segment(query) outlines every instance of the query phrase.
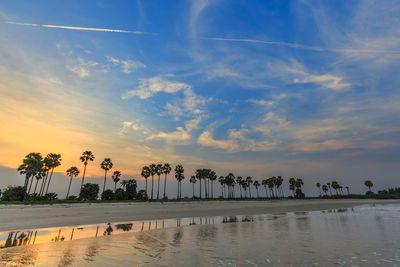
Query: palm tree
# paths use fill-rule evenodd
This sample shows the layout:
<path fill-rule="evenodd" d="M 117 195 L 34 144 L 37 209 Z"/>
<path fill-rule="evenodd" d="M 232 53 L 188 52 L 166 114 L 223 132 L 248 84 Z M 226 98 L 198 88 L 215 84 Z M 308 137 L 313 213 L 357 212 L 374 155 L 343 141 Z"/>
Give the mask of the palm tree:
<path fill-rule="evenodd" d="M 194 185 L 197 181 L 196 178 L 197 177 L 193 175 L 193 177 L 192 175 L 189 181 L 191 184 L 192 182 L 193 197 L 194 200 Z"/>
<path fill-rule="evenodd" d="M 229 173 L 225 178 L 225 182 L 228 187 L 228 198 L 233 198 L 234 196 L 233 190 L 235 182 L 235 175 L 233 173 Z"/>
<path fill-rule="evenodd" d="M 166 196 L 166 186 L 167 176 L 171 171 L 172 168 L 171 167 L 169 163 L 165 163 L 162 168 L 163 168 L 163 173 L 165 174 L 164 187 L 164 195 L 163 197 L 165 200 Z"/>
<path fill-rule="evenodd" d="M 266 197 L 268 198 L 267 186 L 268 184 L 267 179 L 263 179 L 262 181 L 262 185 L 263 185 L 265 189 Z"/>
<path fill-rule="evenodd" d="M 42 167 L 43 166 L 42 157 L 40 153 L 30 153 L 24 157 L 23 163 L 19 166 L 18 170 L 21 174 L 25 174 L 25 179 L 24 186 L 23 186 L 25 194 L 27 195 L 29 194 L 28 187 L 29 181 L 31 177 L 33 182 L 33 178 Z"/>
<path fill-rule="evenodd" d="M 320 197 L 322 196 L 321 191 L 321 185 L 318 181 L 316 184 L 317 189 L 318 188 L 319 189 Z"/>
<path fill-rule="evenodd" d="M 369 188 L 369 191 L 371 191 L 371 189 L 373 186 L 373 182 L 370 180 L 366 180 L 364 183 L 365 186 Z"/>
<path fill-rule="evenodd" d="M 150 168 L 147 166 L 146 166 L 142 167 L 142 169 L 141 176 L 145 178 L 146 190 L 146 194 L 148 197 L 148 185 L 147 187 L 148 183 L 147 184 L 148 180 L 148 176 L 149 178 L 151 174 Z"/>
<path fill-rule="evenodd" d="M 112 179 L 115 185 L 115 187 L 114 194 L 116 191 L 116 186 L 117 184 L 120 180 L 121 172 L 117 170 L 113 172 Z"/>
<path fill-rule="evenodd" d="M 202 178 L 203 180 L 204 173 L 204 169 L 197 169 L 196 172 L 195 176 L 199 182 L 199 199 L 203 198 L 202 197 L 201 182 Z"/>
<path fill-rule="evenodd" d="M 213 195 L 213 186 L 214 188 L 213 183 L 217 178 L 217 176 L 215 172 L 213 171 L 212 170 L 209 174 L 209 179 L 211 182 L 211 195 L 212 199 L 214 198 Z"/>
<path fill-rule="evenodd" d="M 175 168 L 175 178 L 177 179 L 178 183 L 178 199 L 181 199 L 181 181 L 185 178 L 184 175 L 184 169 L 182 165 L 177 165 Z"/>
<path fill-rule="evenodd" d="M 222 198 L 224 198 L 224 192 L 225 178 L 224 176 L 220 176 L 218 179 L 219 184 L 220 182 L 221 188 Z"/>
<path fill-rule="evenodd" d="M 294 198 L 295 195 L 295 189 L 296 179 L 292 177 L 292 178 L 289 179 L 289 190 L 291 190 Z"/>
<path fill-rule="evenodd" d="M 327 183 L 328 189 L 329 187 L 330 194 L 332 197 L 331 184 L 332 183 Z"/>
<path fill-rule="evenodd" d="M 252 184 L 252 177 L 250 176 L 248 176 L 245 181 L 246 181 L 247 185 L 247 187 L 249 190 L 249 194 L 250 198 L 252 198 L 251 193 L 251 189 L 250 185 Z"/>
<path fill-rule="evenodd" d="M 259 198 L 259 195 L 258 188 L 260 185 L 260 184 L 257 180 L 253 182 L 254 187 L 255 186 L 257 193 L 257 198 Z"/>
<path fill-rule="evenodd" d="M 72 178 L 77 176 L 79 173 L 79 171 L 77 167 L 73 166 L 74 167 L 70 167 L 66 172 L 66 175 L 69 176 L 70 176 L 70 180 L 67 193 L 66 196 L 66 200 L 68 200 L 68 198 L 69 194 L 72 181 Z"/>
<path fill-rule="evenodd" d="M 51 153 L 46 156 L 46 159 L 50 162 L 49 166 L 51 170 L 51 173 L 47 184 L 46 193 L 44 194 L 47 194 L 54 170 L 57 167 L 61 165 L 61 160 L 62 162 L 61 155 L 62 154 L 60 154 Z"/>
<path fill-rule="evenodd" d="M 103 187 L 103 191 L 101 192 L 104 192 L 106 183 L 107 171 L 109 171 L 111 168 L 112 170 L 113 164 L 110 158 L 105 158 L 101 164 L 100 165 L 101 168 L 105 171 L 105 175 Z"/>
<path fill-rule="evenodd" d="M 344 187 L 346 188 L 348 194 L 349 196 L 349 186 Z"/>
<path fill-rule="evenodd" d="M 156 167 L 156 173 L 158 176 L 158 181 L 157 196 L 157 200 L 159 200 L 159 196 L 160 182 L 160 177 L 163 172 L 163 165 L 161 164 L 157 164 Z"/>
<path fill-rule="evenodd" d="M 243 178 L 240 176 L 239 175 L 236 179 L 236 183 L 239 185 L 240 197 L 240 198 L 244 198 L 242 196 L 242 192 L 241 187 L 242 189 L 242 184 Z"/>
<path fill-rule="evenodd" d="M 51 170 L 50 164 L 51 166 L 51 160 L 47 157 L 43 159 L 43 167 L 45 174 L 44 178 L 42 180 L 41 186 L 39 191 L 39 195 L 41 196 L 43 195 L 49 174 L 50 168 Z"/>
<path fill-rule="evenodd" d="M 328 186 L 326 185 L 322 185 L 322 190 L 325 194 L 325 196 L 327 196 L 328 188 Z"/>
<path fill-rule="evenodd" d="M 151 200 L 153 200 L 153 196 L 154 180 L 154 175 L 156 174 L 157 170 L 156 171 L 157 166 L 155 164 L 151 164 L 149 167 L 150 169 L 150 173 L 152 177 L 152 183 L 151 196 Z"/>
<path fill-rule="evenodd" d="M 95 157 L 91 151 L 86 151 L 84 152 L 83 152 L 81 157 L 80 158 L 81 162 L 85 163 L 84 164 L 84 171 L 83 173 L 81 185 L 80 192 L 81 193 L 84 182 L 84 181 L 86 170 L 87 165 L 89 161 L 93 161 L 95 158 Z"/>
<path fill-rule="evenodd" d="M 337 196 L 339 195 L 338 192 L 338 190 L 340 187 L 339 183 L 336 181 L 332 181 L 331 186 L 336 192 Z"/>

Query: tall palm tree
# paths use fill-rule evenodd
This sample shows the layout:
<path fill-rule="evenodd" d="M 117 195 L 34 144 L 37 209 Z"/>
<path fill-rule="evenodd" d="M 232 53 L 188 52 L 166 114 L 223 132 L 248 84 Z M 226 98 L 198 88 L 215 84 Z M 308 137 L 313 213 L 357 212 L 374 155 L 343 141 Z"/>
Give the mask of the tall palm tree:
<path fill-rule="evenodd" d="M 152 179 L 151 197 L 151 200 L 153 200 L 153 196 L 154 180 L 154 175 L 157 173 L 156 164 L 152 164 L 148 167 L 150 168 L 150 172 Z"/>
<path fill-rule="evenodd" d="M 252 184 L 252 177 L 248 176 L 246 179 L 247 187 L 249 190 L 249 194 L 250 198 L 252 198 L 251 193 L 251 189 L 250 185 Z"/>
<path fill-rule="evenodd" d="M 163 197 L 165 200 L 166 196 L 166 190 L 167 176 L 171 171 L 172 169 L 169 163 L 165 163 L 162 168 L 163 170 L 164 176 L 165 174 L 164 185 L 164 193 Z"/>
<path fill-rule="evenodd" d="M 213 195 L 213 186 L 214 188 L 213 183 L 217 178 L 217 176 L 215 172 L 213 171 L 212 170 L 209 174 L 209 179 L 211 182 L 211 195 L 212 199 L 214 198 Z"/>
<path fill-rule="evenodd" d="M 61 165 L 61 160 L 62 162 L 61 155 L 62 154 L 51 153 L 46 156 L 46 158 L 49 159 L 49 163 L 50 162 L 49 166 L 51 169 L 51 173 L 47 184 L 46 193 L 44 194 L 47 194 L 54 170 L 57 167 Z"/>
<path fill-rule="evenodd" d="M 192 182 L 193 197 L 194 200 L 194 185 L 197 181 L 196 178 L 197 177 L 193 175 L 193 177 L 192 175 L 189 181 L 191 184 Z"/>
<path fill-rule="evenodd" d="M 262 185 L 263 185 L 265 189 L 266 197 L 268 198 L 267 186 L 268 184 L 267 179 L 263 179 L 262 181 Z"/>
<path fill-rule="evenodd" d="M 327 196 L 328 188 L 328 186 L 326 185 L 322 185 L 322 190 L 325 194 L 325 196 Z"/>
<path fill-rule="evenodd" d="M 253 184 L 256 189 L 257 194 L 257 198 L 259 198 L 259 193 L 258 188 L 260 185 L 259 180 L 258 182 L 257 180 L 253 182 Z"/>
<path fill-rule="evenodd" d="M 23 186 L 25 194 L 27 195 L 29 194 L 28 187 L 30 179 L 33 178 L 43 166 L 42 157 L 40 153 L 30 153 L 23 158 L 23 163 L 19 166 L 18 170 L 21 174 L 25 174 L 25 179 L 24 186 Z"/>
<path fill-rule="evenodd" d="M 146 190 L 146 194 L 148 197 L 148 188 L 147 190 L 148 186 L 147 186 L 148 184 L 148 179 L 147 181 L 148 177 L 152 176 L 151 175 L 151 172 L 149 167 L 147 166 L 146 166 L 142 167 L 142 169 L 141 176 L 145 178 Z"/>
<path fill-rule="evenodd" d="M 160 182 L 160 177 L 163 172 L 163 165 L 161 164 L 157 164 L 156 167 L 156 173 L 158 176 L 158 180 L 157 195 L 157 200 L 159 200 L 159 196 Z"/>
<path fill-rule="evenodd" d="M 79 173 L 79 171 L 77 167 L 73 166 L 74 167 L 70 167 L 66 172 L 66 175 L 69 176 L 70 176 L 70 180 L 67 193 L 66 196 L 66 200 L 68 200 L 68 198 L 69 194 L 72 181 L 73 177 L 76 177 Z"/>
<path fill-rule="evenodd" d="M 366 180 L 364 183 L 365 186 L 369 188 L 369 191 L 371 191 L 371 189 L 373 186 L 373 182 L 370 180 Z"/>
<path fill-rule="evenodd" d="M 85 175 L 86 173 L 86 169 L 89 161 L 93 161 L 95 158 L 95 157 L 92 152 L 93 151 L 85 151 L 82 154 L 81 158 L 80 156 L 81 163 L 82 161 L 84 165 L 84 169 L 82 179 L 81 185 L 80 192 L 81 193 L 84 182 Z M 80 193 L 79 195 L 81 195 Z"/>
<path fill-rule="evenodd" d="M 181 181 L 185 178 L 184 173 L 184 169 L 182 165 L 177 165 L 175 168 L 175 178 L 177 179 L 178 183 L 178 199 L 181 199 L 182 194 L 181 189 Z"/>
<path fill-rule="evenodd" d="M 331 182 L 331 186 L 336 192 L 337 197 L 339 194 L 338 195 L 338 190 L 340 187 L 339 183 L 337 181 L 333 181 Z"/>
<path fill-rule="evenodd" d="M 233 173 L 229 173 L 225 178 L 225 182 L 228 187 L 228 196 L 229 198 L 233 198 L 234 196 L 233 190 L 235 182 L 235 175 Z"/>
<path fill-rule="evenodd" d="M 45 187 L 47 183 L 48 178 L 50 169 L 51 169 L 50 164 L 51 166 L 51 160 L 49 158 L 45 157 L 43 160 L 43 167 L 45 174 L 44 178 L 42 180 L 41 186 L 39 191 L 39 195 L 42 196 L 44 193 Z"/>
<path fill-rule="evenodd" d="M 318 188 L 319 189 L 320 197 L 322 196 L 321 191 L 321 185 L 318 181 L 316 184 L 317 189 Z"/>
<path fill-rule="evenodd" d="M 104 183 L 103 186 L 103 190 L 102 192 L 106 191 L 105 190 L 105 188 L 106 182 L 107 172 L 112 169 L 113 165 L 113 164 L 110 158 L 105 158 L 101 164 L 100 163 L 100 167 L 105 171 Z"/>
<path fill-rule="evenodd" d="M 112 179 L 115 185 L 114 194 L 116 191 L 116 186 L 119 181 L 120 181 L 121 173 L 119 170 L 117 170 L 113 172 Z"/>
<path fill-rule="evenodd" d="M 39 180 L 43 180 L 46 175 L 47 171 L 47 167 L 46 169 L 43 163 L 41 170 L 39 171 L 38 172 L 35 176 L 36 180 L 36 182 L 34 190 L 34 194 L 36 194 L 37 187 Z"/>
<path fill-rule="evenodd" d="M 256 189 L 257 194 L 257 198 L 259 198 L 259 193 L 258 188 L 260 185 L 259 180 L 258 182 L 257 180 L 253 182 L 253 184 Z"/>
<path fill-rule="evenodd" d="M 224 176 L 220 176 L 218 179 L 219 184 L 220 182 L 221 188 L 221 193 L 222 193 L 221 195 L 223 199 L 224 197 L 224 190 L 225 182 L 225 178 Z"/>
<path fill-rule="evenodd" d="M 241 176 L 239 176 L 236 178 L 236 182 L 239 186 L 240 196 L 240 198 L 244 198 L 242 196 L 242 189 L 241 191 L 242 187 L 242 183 L 243 179 Z"/>
<path fill-rule="evenodd" d="M 349 194 L 349 186 L 344 187 L 346 188 L 348 196 Z"/>
<path fill-rule="evenodd" d="M 331 196 L 332 196 L 331 185 L 331 183 L 327 183 L 328 188 Z"/>
<path fill-rule="evenodd" d="M 199 199 L 203 198 L 202 197 L 201 182 L 201 181 L 203 178 L 204 174 L 204 170 L 202 169 L 197 169 L 196 172 L 195 177 L 196 175 L 196 177 L 199 182 L 199 187 L 200 185 L 199 190 L 200 188 L 199 195 Z"/>

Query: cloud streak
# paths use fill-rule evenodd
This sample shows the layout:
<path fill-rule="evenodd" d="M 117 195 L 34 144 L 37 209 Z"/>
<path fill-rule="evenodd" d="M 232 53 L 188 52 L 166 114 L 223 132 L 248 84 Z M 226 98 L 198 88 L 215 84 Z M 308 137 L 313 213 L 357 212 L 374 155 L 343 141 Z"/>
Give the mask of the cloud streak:
<path fill-rule="evenodd" d="M 87 27 L 69 26 L 58 25 L 36 24 L 24 23 L 14 22 L 8 21 L 7 23 L 9 24 L 25 26 L 39 27 L 48 28 L 65 29 L 70 30 L 91 31 L 105 32 L 124 33 L 142 35 L 159 35 L 159 33 L 155 33 L 138 31 L 132 31 L 116 29 L 100 28 Z"/>
<path fill-rule="evenodd" d="M 275 41 L 268 41 L 253 39 L 230 38 L 212 37 L 202 37 L 199 39 L 207 40 L 220 41 L 233 42 L 256 43 L 264 44 L 268 45 L 281 46 L 291 48 L 300 49 L 319 52 L 334 52 L 349 53 L 372 54 L 400 54 L 400 50 L 396 50 L 374 49 L 340 49 L 332 48 L 334 49 L 311 46 L 294 43 L 283 42 Z"/>

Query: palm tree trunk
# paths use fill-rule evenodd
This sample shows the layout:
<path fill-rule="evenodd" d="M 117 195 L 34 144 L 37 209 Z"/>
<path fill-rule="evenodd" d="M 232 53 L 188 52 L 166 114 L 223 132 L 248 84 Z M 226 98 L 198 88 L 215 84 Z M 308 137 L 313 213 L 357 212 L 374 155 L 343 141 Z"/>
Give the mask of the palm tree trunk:
<path fill-rule="evenodd" d="M 179 180 L 178 183 L 178 187 L 177 196 L 177 200 L 179 200 L 179 191 L 180 189 L 179 184 Z"/>
<path fill-rule="evenodd" d="M 320 198 L 322 196 L 321 189 L 319 187 Z"/>
<path fill-rule="evenodd" d="M 202 195 L 201 186 L 201 179 L 199 179 L 199 184 L 200 188 L 199 199 L 202 199 Z"/>
<path fill-rule="evenodd" d="M 192 183 L 192 187 L 193 195 L 193 200 L 194 198 L 194 183 Z"/>
<path fill-rule="evenodd" d="M 213 198 L 213 181 L 211 181 L 211 188 L 212 200 Z"/>
<path fill-rule="evenodd" d="M 259 198 L 259 196 L 258 187 L 256 188 L 257 192 L 257 198 Z"/>
<path fill-rule="evenodd" d="M 84 164 L 84 170 L 83 174 L 82 179 L 80 190 L 79 197 L 80 197 L 84 182 L 85 175 L 86 171 L 87 164 Z"/>
<path fill-rule="evenodd" d="M 35 194 L 36 193 L 37 187 L 39 180 L 38 178 L 35 186 L 34 193 Z"/>
<path fill-rule="evenodd" d="M 148 180 L 147 182 L 148 176 L 146 179 L 145 177 L 146 183 L 146 195 L 148 199 L 148 185 L 147 187 L 148 183 Z"/>
<path fill-rule="evenodd" d="M 45 185 L 47 181 L 49 173 L 48 169 L 46 172 L 46 175 L 42 182 L 40 190 L 39 195 L 42 196 L 44 192 Z"/>
<path fill-rule="evenodd" d="M 105 176 L 104 181 L 102 194 L 103 192 L 104 194 L 106 182 L 106 177 L 107 171 L 105 171 Z"/>
<path fill-rule="evenodd" d="M 73 178 L 72 174 L 71 176 L 68 189 L 66 197 L 66 200 L 68 200 L 68 198 L 69 194 L 72 181 L 72 176 Z"/>
<path fill-rule="evenodd" d="M 266 186 L 264 186 L 266 194 L 266 198 L 268 198 L 268 195 Z"/>
<path fill-rule="evenodd" d="M 115 181 L 115 186 L 114 193 L 115 195 L 116 189 L 117 181 L 116 183 Z"/>
<path fill-rule="evenodd" d="M 46 193 L 45 194 L 49 193 L 48 192 L 49 186 L 52 178 L 52 174 L 53 174 L 54 169 L 53 167 L 50 175 L 49 180 L 47 184 Z"/>
<path fill-rule="evenodd" d="M 165 200 L 166 196 L 166 186 L 167 174 L 165 174 L 164 187 L 164 193 L 163 197 Z"/>
<path fill-rule="evenodd" d="M 222 195 L 221 193 L 222 198 L 224 198 L 224 194 L 223 185 L 221 185 L 221 191 Z"/>
<path fill-rule="evenodd" d="M 28 193 L 29 196 L 31 188 L 33 182 L 34 176 L 32 176 L 29 188 Z"/>
<path fill-rule="evenodd" d="M 153 200 L 153 194 L 154 180 L 154 175 L 152 175 L 152 183 L 151 196 L 151 200 Z"/>
<path fill-rule="evenodd" d="M 207 183 L 205 178 L 204 180 L 204 185 L 205 199 L 209 198 L 208 197 L 207 188 Z"/>
<path fill-rule="evenodd" d="M 157 195 L 157 200 L 159 200 L 159 194 L 160 180 L 160 175 L 158 175 L 158 182 Z"/>
<path fill-rule="evenodd" d="M 250 198 L 252 198 L 251 193 L 251 186 L 249 186 L 249 192 Z"/>

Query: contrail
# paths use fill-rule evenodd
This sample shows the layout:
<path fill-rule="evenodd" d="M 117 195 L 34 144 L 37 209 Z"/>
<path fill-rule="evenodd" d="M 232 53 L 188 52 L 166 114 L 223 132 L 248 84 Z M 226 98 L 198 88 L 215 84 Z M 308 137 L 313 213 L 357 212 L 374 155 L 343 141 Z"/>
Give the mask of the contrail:
<path fill-rule="evenodd" d="M 137 34 L 142 35 L 140 34 L 151 35 L 159 35 L 158 33 L 154 33 L 137 31 L 133 31 L 114 29 L 101 28 L 83 27 L 72 26 L 52 25 L 31 24 L 27 23 L 9 22 L 6 23 L 10 24 L 26 26 L 42 27 L 47 28 L 53 28 L 62 29 L 73 30 L 90 31 L 109 32 L 124 33 L 133 34 Z"/>
<path fill-rule="evenodd" d="M 300 44 L 283 42 L 271 41 L 266 41 L 254 39 L 248 39 L 230 38 L 208 37 L 203 37 L 199 39 L 205 40 L 224 41 L 239 42 L 254 43 L 258 43 L 270 45 L 274 45 L 287 47 L 307 50 L 316 51 L 344 52 L 345 53 L 369 53 L 374 54 L 372 53 L 381 54 L 379 53 L 386 54 L 400 54 L 400 50 L 392 50 L 358 49 L 332 49 L 310 46 Z"/>

